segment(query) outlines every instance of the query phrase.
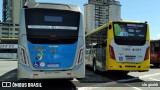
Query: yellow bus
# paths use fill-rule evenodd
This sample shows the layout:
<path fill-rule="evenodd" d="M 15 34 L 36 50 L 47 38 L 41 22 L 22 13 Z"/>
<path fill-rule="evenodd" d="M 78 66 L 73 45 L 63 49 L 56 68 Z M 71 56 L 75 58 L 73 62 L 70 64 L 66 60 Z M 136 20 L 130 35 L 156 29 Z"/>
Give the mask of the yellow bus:
<path fill-rule="evenodd" d="M 98 71 L 121 71 L 125 72 L 134 71 L 148 71 L 150 67 L 150 44 L 149 27 L 147 23 L 147 22 L 142 23 L 144 22 L 125 21 L 110 21 L 110 22 L 86 34 L 86 55 L 85 57 L 86 61 L 86 65 L 92 66 L 95 73 Z"/>

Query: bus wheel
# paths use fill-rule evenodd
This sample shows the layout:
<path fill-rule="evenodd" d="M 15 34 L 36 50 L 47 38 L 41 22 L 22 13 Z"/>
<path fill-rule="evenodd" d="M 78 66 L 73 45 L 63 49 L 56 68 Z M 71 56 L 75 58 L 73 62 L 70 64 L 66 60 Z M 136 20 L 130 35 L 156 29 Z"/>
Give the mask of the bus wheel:
<path fill-rule="evenodd" d="M 93 62 L 93 72 L 96 73 L 97 73 L 96 61 L 94 57 Z"/>
<path fill-rule="evenodd" d="M 154 64 L 153 63 L 154 67 L 159 67 L 159 64 Z"/>

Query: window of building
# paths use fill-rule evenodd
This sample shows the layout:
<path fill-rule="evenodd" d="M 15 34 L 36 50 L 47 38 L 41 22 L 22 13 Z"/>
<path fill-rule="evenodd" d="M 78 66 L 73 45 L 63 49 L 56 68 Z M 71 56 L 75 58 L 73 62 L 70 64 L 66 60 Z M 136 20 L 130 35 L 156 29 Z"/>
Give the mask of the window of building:
<path fill-rule="evenodd" d="M 2 38 L 8 38 L 8 36 L 2 36 Z"/>
<path fill-rule="evenodd" d="M 19 24 L 15 24 L 15 26 L 19 26 Z"/>
<path fill-rule="evenodd" d="M 2 32 L 2 34 L 8 34 L 9 36 L 9 33 L 7 32 Z"/>
<path fill-rule="evenodd" d="M 20 35 L 17 33 L 15 33 L 15 35 Z"/>
<path fill-rule="evenodd" d="M 2 28 L 2 30 L 9 30 L 9 28 Z"/>
<path fill-rule="evenodd" d="M 19 29 L 20 28 L 15 28 L 15 31 L 18 31 Z"/>

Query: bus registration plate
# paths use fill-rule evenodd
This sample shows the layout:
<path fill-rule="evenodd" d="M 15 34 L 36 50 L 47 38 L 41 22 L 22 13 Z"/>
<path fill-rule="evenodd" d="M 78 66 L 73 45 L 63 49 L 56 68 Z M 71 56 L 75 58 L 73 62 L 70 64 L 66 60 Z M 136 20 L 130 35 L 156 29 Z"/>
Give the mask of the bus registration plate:
<path fill-rule="evenodd" d="M 45 74 L 51 74 L 55 73 L 53 74 L 57 73 L 57 74 L 61 72 L 53 71 L 45 71 Z"/>
<path fill-rule="evenodd" d="M 57 63 L 52 63 L 47 65 L 49 67 L 59 67 L 59 64 Z"/>
<path fill-rule="evenodd" d="M 127 61 L 135 61 L 135 58 L 126 58 Z"/>

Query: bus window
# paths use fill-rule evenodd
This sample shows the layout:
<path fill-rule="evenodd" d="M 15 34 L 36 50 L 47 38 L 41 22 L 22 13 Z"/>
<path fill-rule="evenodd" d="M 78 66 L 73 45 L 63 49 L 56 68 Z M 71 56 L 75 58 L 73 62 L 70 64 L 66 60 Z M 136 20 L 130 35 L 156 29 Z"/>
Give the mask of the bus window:
<path fill-rule="evenodd" d="M 159 52 L 160 51 L 160 47 L 155 47 L 154 50 L 155 52 Z"/>

